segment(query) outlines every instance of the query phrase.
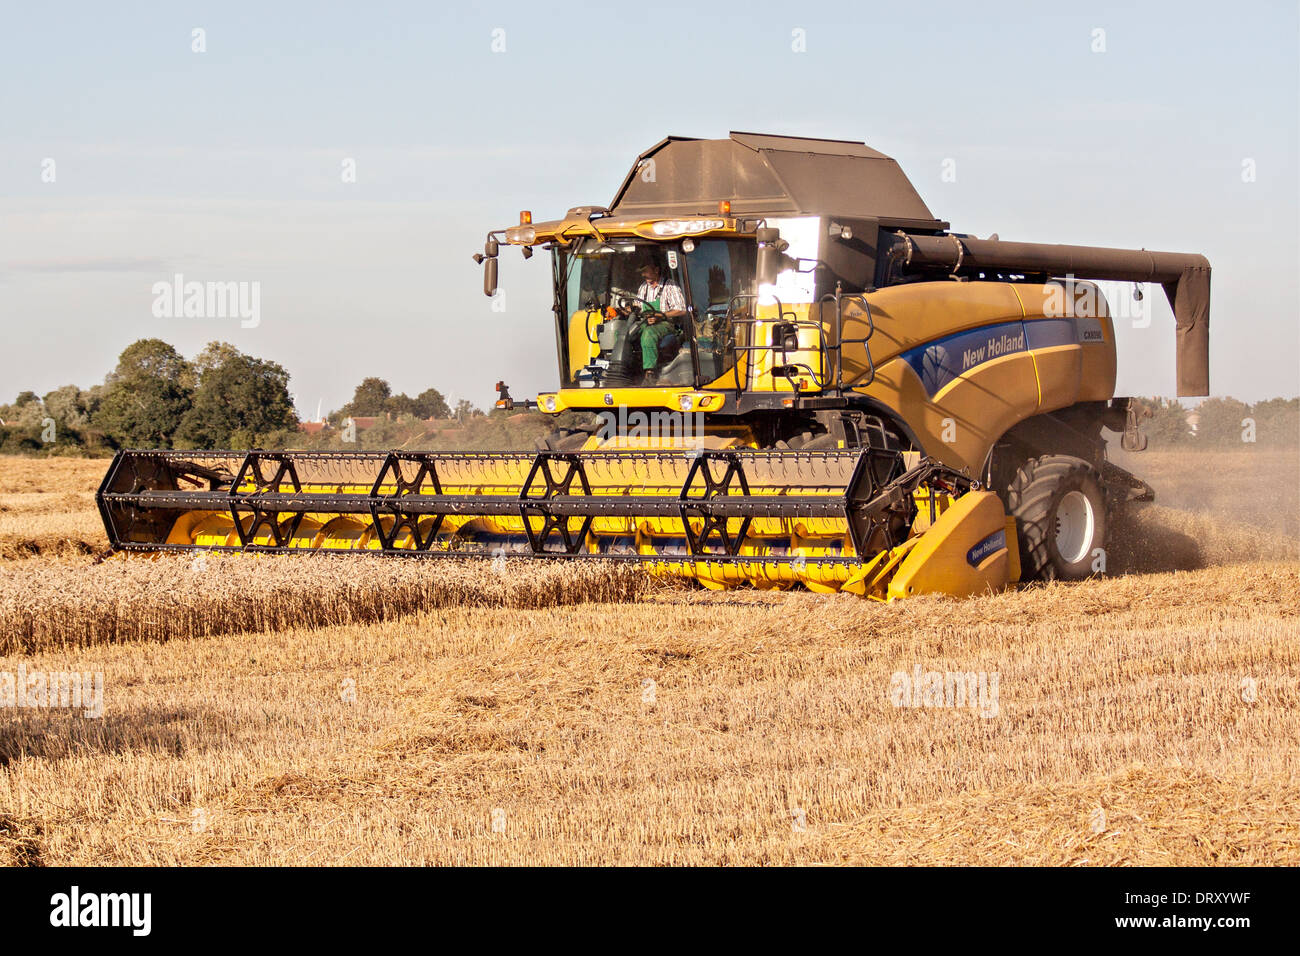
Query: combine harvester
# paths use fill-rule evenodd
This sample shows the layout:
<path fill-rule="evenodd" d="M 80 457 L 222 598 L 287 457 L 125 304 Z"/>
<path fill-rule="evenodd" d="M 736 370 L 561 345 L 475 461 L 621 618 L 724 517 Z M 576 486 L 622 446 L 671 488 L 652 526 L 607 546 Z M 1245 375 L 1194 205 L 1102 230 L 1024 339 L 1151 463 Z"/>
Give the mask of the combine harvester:
<path fill-rule="evenodd" d="M 1132 498 L 1151 500 L 1151 488 L 1107 460 L 1103 428 L 1121 434 L 1125 448 L 1140 449 L 1139 405 L 1114 395 L 1117 347 L 1107 303 L 1091 280 L 1162 283 L 1176 319 L 1178 396 L 1207 395 L 1210 264 L 1198 255 L 1000 241 L 954 233 L 932 215 L 896 162 L 861 143 L 735 133 L 721 141 L 668 137 L 639 157 L 608 207 L 577 206 L 557 220 L 535 223 L 526 211 L 516 226 L 490 232 L 482 254 L 485 293 L 495 295 L 501 246 L 550 253 L 560 389 L 517 403 L 501 383 L 498 407 L 594 413 L 591 427 L 554 432 L 536 453 L 121 451 L 101 485 L 97 501 L 113 548 L 124 552 L 199 549 L 257 552 L 354 551 L 409 557 L 490 556 L 640 561 L 650 573 L 689 576 L 706 585 L 846 591 L 884 600 L 930 591 L 965 596 L 1024 579 L 1080 579 L 1093 573 L 1109 527 Z"/>

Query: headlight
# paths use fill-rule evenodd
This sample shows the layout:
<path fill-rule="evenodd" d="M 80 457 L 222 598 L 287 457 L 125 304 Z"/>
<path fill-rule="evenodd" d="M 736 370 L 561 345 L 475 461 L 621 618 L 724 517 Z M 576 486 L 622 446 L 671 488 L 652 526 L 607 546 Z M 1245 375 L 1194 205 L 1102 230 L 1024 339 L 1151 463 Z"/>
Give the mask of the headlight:
<path fill-rule="evenodd" d="M 682 412 L 690 412 L 694 404 L 694 397 L 688 394 L 684 394 L 679 397 L 679 407 Z"/>
<path fill-rule="evenodd" d="M 530 225 L 507 228 L 505 232 L 506 242 L 512 244 L 527 245 L 532 243 L 536 237 L 536 229 Z"/>
<path fill-rule="evenodd" d="M 557 398 L 553 395 L 546 395 L 543 400 L 543 408 L 548 412 L 555 412 L 557 408 Z"/>
<path fill-rule="evenodd" d="M 651 230 L 655 235 L 666 237 L 687 234 L 695 234 L 717 229 L 723 229 L 726 221 L 719 219 L 696 219 L 694 220 L 669 220 L 657 222 L 652 225 Z"/>

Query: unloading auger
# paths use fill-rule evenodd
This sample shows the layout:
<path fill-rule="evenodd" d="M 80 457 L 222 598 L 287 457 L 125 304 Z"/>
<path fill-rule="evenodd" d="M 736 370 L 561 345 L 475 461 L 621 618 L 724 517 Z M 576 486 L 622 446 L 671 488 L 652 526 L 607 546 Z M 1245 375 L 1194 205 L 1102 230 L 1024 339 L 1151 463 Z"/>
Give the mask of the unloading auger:
<path fill-rule="evenodd" d="M 685 451 L 596 451 L 584 453 L 248 452 L 123 451 L 118 454 L 98 494 L 99 505 L 114 548 L 121 551 L 360 552 L 406 558 L 525 557 L 638 561 L 653 573 L 691 577 L 715 589 L 742 584 L 779 588 L 798 583 L 818 592 L 847 591 L 886 600 L 927 589 L 967 594 L 1002 584 L 1008 576 L 1007 524 L 997 496 L 974 490 L 978 483 L 930 459 L 905 470 L 901 455 L 875 450 L 774 451 L 701 449 Z"/>

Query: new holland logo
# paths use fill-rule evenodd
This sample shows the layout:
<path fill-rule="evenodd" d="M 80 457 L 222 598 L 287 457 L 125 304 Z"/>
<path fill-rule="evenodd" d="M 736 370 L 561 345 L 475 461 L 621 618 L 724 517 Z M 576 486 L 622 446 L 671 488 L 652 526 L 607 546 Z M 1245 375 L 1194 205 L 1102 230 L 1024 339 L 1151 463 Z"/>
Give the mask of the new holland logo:
<path fill-rule="evenodd" d="M 972 567 L 976 567 L 991 555 L 1006 547 L 1006 535 L 1005 530 L 1000 530 L 984 538 L 967 552 L 967 561 Z"/>
<path fill-rule="evenodd" d="M 900 356 L 911 365 L 929 395 L 933 396 L 948 383 L 997 358 L 1026 351 L 1029 345 L 1025 328 L 1021 322 L 1013 322 L 961 332 L 907 351 Z"/>
<path fill-rule="evenodd" d="M 1088 320 L 1083 333 L 1076 331 L 1074 319 L 1036 319 L 1032 321 L 1016 321 L 959 332 L 905 351 L 899 356 L 910 365 L 931 397 L 957 378 L 967 377 L 985 364 L 1008 356 L 1044 348 L 1087 342 L 1104 341 L 1099 320 Z"/>
<path fill-rule="evenodd" d="M 1003 334 L 990 336 L 976 346 L 962 350 L 962 367 L 964 371 L 997 357 L 1015 352 L 1023 351 L 1025 347 L 1025 335 L 1022 330 L 1018 335 Z"/>

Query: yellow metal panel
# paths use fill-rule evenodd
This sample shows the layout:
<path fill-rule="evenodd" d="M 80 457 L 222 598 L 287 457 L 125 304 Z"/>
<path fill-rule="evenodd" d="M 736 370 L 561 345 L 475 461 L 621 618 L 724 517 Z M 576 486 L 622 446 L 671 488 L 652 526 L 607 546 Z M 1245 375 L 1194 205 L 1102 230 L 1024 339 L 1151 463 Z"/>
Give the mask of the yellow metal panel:
<path fill-rule="evenodd" d="M 809 325 L 811 305 L 805 303 L 783 305 L 779 314 L 775 303 L 759 306 L 757 314 L 760 320 L 752 326 L 752 342 L 765 346 L 761 351 L 748 353 L 754 370 L 754 380 L 751 390 L 761 392 L 815 392 L 820 390 L 817 382 L 824 381 L 822 328 Z M 781 354 L 767 347 L 772 343 L 774 330 L 780 323 L 796 323 L 797 350 Z M 784 364 L 806 367 L 807 371 L 792 380 L 784 376 L 773 376 L 772 371 L 779 361 Z"/>
<path fill-rule="evenodd" d="M 1008 583 L 1015 583 L 1020 580 L 1021 572 L 1020 555 L 1016 520 L 1012 515 L 1007 515 L 1005 520 L 1008 552 Z"/>
<path fill-rule="evenodd" d="M 1030 416 L 1084 401 L 1110 399 L 1114 393 L 1115 369 L 1114 330 L 1104 298 L 1092 283 L 1054 284 L 971 283 L 950 281 L 917 283 L 884 289 L 867 297 L 875 330 L 869 345 L 877 373 L 871 386 L 859 390 L 895 410 L 913 431 L 927 453 L 956 468 L 978 474 L 993 443 L 1012 426 Z M 916 374 L 900 354 L 972 329 L 1022 321 L 1033 332 L 1032 322 L 1068 319 L 1071 338 L 1077 334 L 1082 340 L 1011 354 L 977 364 L 929 397 Z M 849 380 L 867 367 L 860 346 L 845 346 L 844 357 L 845 375 Z M 855 305 L 845 315 L 865 323 Z"/>
<path fill-rule="evenodd" d="M 999 498 L 993 492 L 971 492 L 955 502 L 917 543 L 902 563 L 888 587 L 889 600 L 925 593 L 940 593 L 961 597 L 1004 588 L 1009 581 L 1009 559 L 1006 535 L 1006 516 Z"/>
<path fill-rule="evenodd" d="M 570 378 L 580 369 L 588 364 L 599 355 L 599 345 L 595 342 L 597 325 L 603 320 L 600 311 L 583 309 L 573 312 L 569 321 L 568 341 L 569 363 L 568 371 Z"/>
<path fill-rule="evenodd" d="M 901 353 L 955 333 L 984 326 L 1021 320 L 1024 315 L 1020 300 L 1006 283 L 945 281 L 915 283 L 887 288 L 867 296 L 874 328 L 869 345 L 876 371 L 873 383 L 861 391 L 897 412 L 917 436 L 927 453 L 949 465 L 977 475 L 992 444 L 1010 425 L 1032 413 L 1037 405 L 1037 383 L 1031 360 L 1021 352 L 977 366 L 970 375 L 954 380 L 932 399 Z M 867 366 L 861 345 L 844 347 L 844 375 L 848 381 L 864 373 Z M 858 326 L 865 321 L 856 306 L 846 311 L 846 338 L 860 337 Z"/>
<path fill-rule="evenodd" d="M 1091 341 L 1085 336 L 1077 347 L 1079 351 L 1077 378 L 1071 371 L 1071 367 L 1057 359 L 1049 359 L 1050 369 L 1038 368 L 1043 390 L 1039 411 L 1046 412 L 1084 401 L 1104 401 L 1114 397 L 1116 377 L 1116 355 L 1113 322 L 1106 299 L 1095 283 L 1078 281 L 1072 283 L 1018 284 L 1011 287 L 1022 301 L 1027 319 L 1068 317 L 1082 322 L 1082 326 L 1101 333 L 1100 339 Z M 1063 370 L 1067 379 L 1073 379 L 1073 387 L 1069 389 L 1059 375 Z"/>
<path fill-rule="evenodd" d="M 1082 346 L 1072 344 L 1036 350 L 1032 352 L 1039 393 L 1038 412 L 1044 412 L 1054 410 L 1074 404 L 1079 398 L 1082 369 Z"/>
<path fill-rule="evenodd" d="M 867 393 L 898 412 L 913 431 L 927 454 L 957 469 L 965 469 L 973 476 L 978 475 L 991 446 L 1010 426 L 1035 412 L 1038 402 L 1038 385 L 1030 353 L 1014 353 L 982 364 L 965 376 L 954 379 L 931 399 L 911 366 L 901 358 L 892 359 L 878 369 L 875 382 Z"/>
<path fill-rule="evenodd" d="M 578 388 L 562 389 L 556 392 L 539 394 L 539 401 L 552 396 L 556 399 L 556 413 L 571 409 L 582 409 L 596 411 L 607 410 L 616 411 L 620 406 L 641 409 L 662 408 L 680 412 L 680 397 L 687 393 L 698 397 L 693 403 L 696 409 L 702 411 L 718 410 L 723 405 L 723 396 L 716 394 L 703 394 L 689 387 L 676 387 L 628 388 Z"/>
<path fill-rule="evenodd" d="M 870 340 L 871 354 L 877 365 L 914 347 L 962 330 L 1021 319 L 1025 316 L 1019 300 L 1007 283 L 946 281 L 914 283 L 886 288 L 868 296 L 875 331 Z M 866 369 L 861 345 L 845 348 L 844 362 L 846 378 Z"/>
<path fill-rule="evenodd" d="M 533 237 L 530 242 L 512 242 L 507 235 L 507 241 L 511 245 L 540 245 L 547 242 L 585 236 L 609 237 L 613 236 L 681 239 L 686 233 L 672 237 L 661 237 L 654 233 L 653 228 L 656 222 L 668 221 L 661 218 L 652 219 L 630 218 L 601 218 L 593 222 L 584 215 L 571 218 L 543 221 L 532 223 Z M 688 233 L 694 237 L 744 235 L 737 230 L 738 222 L 736 218 L 714 214 L 683 216 L 676 219 L 703 220 L 722 220 L 723 227 Z"/>

